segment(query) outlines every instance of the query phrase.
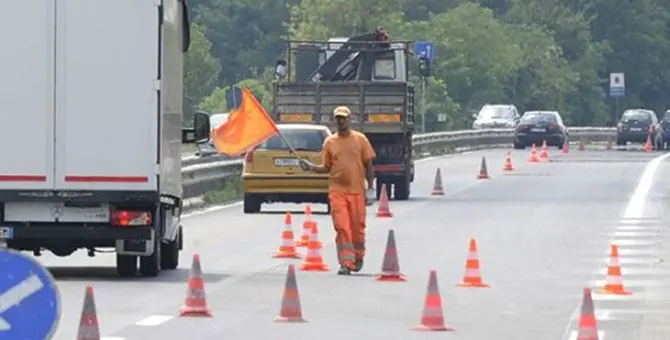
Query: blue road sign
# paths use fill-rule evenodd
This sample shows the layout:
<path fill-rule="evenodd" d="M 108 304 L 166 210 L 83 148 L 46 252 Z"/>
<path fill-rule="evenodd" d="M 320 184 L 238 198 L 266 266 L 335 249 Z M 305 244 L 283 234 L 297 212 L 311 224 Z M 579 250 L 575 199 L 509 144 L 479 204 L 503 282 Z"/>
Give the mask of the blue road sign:
<path fill-rule="evenodd" d="M 240 88 L 236 86 L 232 86 L 228 91 L 226 97 L 227 95 L 227 105 L 229 110 L 232 110 L 238 108 L 241 102 L 242 94 L 242 92 Z"/>
<path fill-rule="evenodd" d="M 415 55 L 420 56 L 425 56 L 428 60 L 432 62 L 433 60 L 434 54 L 434 50 L 432 42 L 424 41 L 417 41 L 415 44 Z"/>
<path fill-rule="evenodd" d="M 45 268 L 34 259 L 12 250 L 0 249 L 0 303 L 0 340 L 21 339 L 39 340 L 50 339 L 56 331 L 60 314 L 60 303 L 59 292 L 53 278 L 46 268 Z"/>
<path fill-rule="evenodd" d="M 609 92 L 609 96 L 612 98 L 624 97 L 625 95 L 625 88 L 623 87 L 612 87 Z"/>

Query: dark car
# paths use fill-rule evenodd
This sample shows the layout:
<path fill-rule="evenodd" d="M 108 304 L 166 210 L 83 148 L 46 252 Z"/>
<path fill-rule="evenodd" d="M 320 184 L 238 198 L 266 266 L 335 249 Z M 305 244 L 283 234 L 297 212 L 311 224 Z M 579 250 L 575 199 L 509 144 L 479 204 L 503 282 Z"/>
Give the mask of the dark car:
<path fill-rule="evenodd" d="M 670 110 L 667 110 L 658 125 L 658 130 L 660 134 L 657 139 L 658 142 L 657 147 L 659 150 L 663 150 L 670 146 Z"/>
<path fill-rule="evenodd" d="M 648 137 L 651 137 L 652 144 L 656 144 L 660 136 L 658 133 L 658 120 L 655 112 L 645 109 L 626 109 L 623 113 L 617 126 L 617 145 L 624 146 L 629 142 L 634 143 L 646 143 Z"/>
<path fill-rule="evenodd" d="M 515 129 L 514 136 L 514 149 L 523 149 L 527 146 L 531 146 L 533 143 L 540 147 L 545 140 L 548 146 L 555 146 L 561 149 L 568 138 L 568 132 L 559 113 L 555 111 L 528 111 L 524 113 Z"/>

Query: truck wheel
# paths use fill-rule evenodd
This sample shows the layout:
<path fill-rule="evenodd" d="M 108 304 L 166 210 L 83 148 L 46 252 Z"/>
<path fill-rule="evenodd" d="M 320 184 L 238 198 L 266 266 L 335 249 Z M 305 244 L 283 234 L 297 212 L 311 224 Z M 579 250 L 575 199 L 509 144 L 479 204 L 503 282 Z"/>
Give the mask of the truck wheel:
<path fill-rule="evenodd" d="M 129 255 L 122 255 L 116 254 L 116 267 L 118 275 L 124 277 L 132 277 L 136 275 L 138 267 L 137 266 L 137 256 Z"/>
<path fill-rule="evenodd" d="M 182 232 L 182 228 L 180 226 L 177 237 L 175 240 L 162 245 L 161 250 L 162 251 L 161 258 L 161 268 L 167 270 L 173 270 L 177 268 L 179 264 L 179 260 L 180 244 L 183 236 Z"/>
<path fill-rule="evenodd" d="M 161 268 L 161 262 L 162 243 L 158 234 L 156 234 L 154 238 L 154 252 L 149 256 L 140 256 L 140 272 L 143 276 L 148 277 L 155 277 L 159 275 Z"/>
<path fill-rule="evenodd" d="M 244 196 L 243 207 L 243 211 L 245 214 L 248 213 L 256 213 L 260 212 L 261 208 L 261 202 L 259 198 L 254 196 L 250 194 L 245 194 Z"/>
<path fill-rule="evenodd" d="M 394 188 L 394 198 L 397 200 L 408 200 L 410 195 L 410 183 L 408 179 L 405 179 L 395 183 Z"/>

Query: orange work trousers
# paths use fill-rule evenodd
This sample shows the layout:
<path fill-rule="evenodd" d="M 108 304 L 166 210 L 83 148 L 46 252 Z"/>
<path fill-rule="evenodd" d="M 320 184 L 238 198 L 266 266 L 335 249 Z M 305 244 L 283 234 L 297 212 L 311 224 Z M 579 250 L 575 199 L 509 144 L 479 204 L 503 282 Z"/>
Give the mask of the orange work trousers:
<path fill-rule="evenodd" d="M 336 235 L 336 242 L 339 264 L 353 270 L 356 260 L 363 260 L 365 252 L 366 207 L 364 194 L 356 194 L 337 192 L 329 192 L 329 201 L 331 208 L 331 214 Z"/>

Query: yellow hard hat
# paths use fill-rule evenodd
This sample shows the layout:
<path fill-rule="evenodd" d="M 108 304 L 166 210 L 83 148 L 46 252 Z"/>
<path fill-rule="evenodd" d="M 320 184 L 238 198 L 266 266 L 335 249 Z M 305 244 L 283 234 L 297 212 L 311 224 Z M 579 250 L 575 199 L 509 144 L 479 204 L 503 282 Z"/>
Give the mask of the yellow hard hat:
<path fill-rule="evenodd" d="M 350 109 L 346 106 L 340 106 L 334 109 L 333 113 L 335 117 L 339 116 L 344 117 L 349 117 L 351 113 Z"/>

